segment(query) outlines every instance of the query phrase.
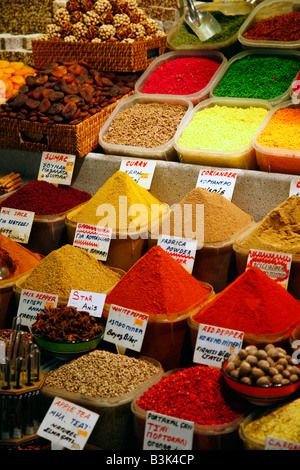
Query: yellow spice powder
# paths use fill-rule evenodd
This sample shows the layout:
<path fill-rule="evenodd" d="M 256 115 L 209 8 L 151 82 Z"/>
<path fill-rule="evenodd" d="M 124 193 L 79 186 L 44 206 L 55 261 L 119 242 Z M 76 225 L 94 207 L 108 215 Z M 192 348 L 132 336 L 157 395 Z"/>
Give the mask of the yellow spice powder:
<path fill-rule="evenodd" d="M 300 443 L 300 398 L 295 400 L 273 410 L 267 414 L 249 423 L 245 428 L 245 432 L 251 437 L 263 441 L 269 436 L 286 440 L 296 443 Z"/>
<path fill-rule="evenodd" d="M 280 252 L 294 254 L 300 254 L 300 198 L 296 194 L 286 199 L 286 200 L 281 204 L 265 216 L 263 219 L 255 228 L 244 240 L 241 244 L 241 247 L 248 249 L 255 249 L 259 250 Z"/>
<path fill-rule="evenodd" d="M 139 230 L 142 226 L 150 224 L 152 217 L 158 216 L 160 212 L 164 213 L 168 210 L 168 206 L 160 201 L 148 191 L 135 182 L 126 172 L 118 171 L 110 178 L 109 178 L 90 200 L 78 208 L 68 214 L 69 221 L 84 223 L 94 225 L 101 225 L 105 227 L 109 227 L 117 231 L 122 231 L 134 226 Z"/>

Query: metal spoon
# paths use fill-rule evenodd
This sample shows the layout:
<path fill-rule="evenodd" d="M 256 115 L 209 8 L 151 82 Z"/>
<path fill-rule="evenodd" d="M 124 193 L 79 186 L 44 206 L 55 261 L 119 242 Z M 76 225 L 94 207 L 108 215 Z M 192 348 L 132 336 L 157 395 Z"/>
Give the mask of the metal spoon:
<path fill-rule="evenodd" d="M 193 0 L 185 0 L 188 6 L 189 12 L 185 16 L 185 21 L 195 33 L 202 42 L 206 41 L 213 36 L 221 31 L 221 26 L 217 21 L 208 11 L 196 9 Z"/>
<path fill-rule="evenodd" d="M 0 280 L 7 279 L 9 276 L 9 272 L 8 268 L 2 267 L 0 267 Z"/>

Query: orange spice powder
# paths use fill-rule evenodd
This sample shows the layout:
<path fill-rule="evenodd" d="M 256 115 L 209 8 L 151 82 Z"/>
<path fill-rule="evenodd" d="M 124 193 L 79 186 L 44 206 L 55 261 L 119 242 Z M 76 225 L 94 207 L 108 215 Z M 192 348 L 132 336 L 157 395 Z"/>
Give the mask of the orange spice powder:
<path fill-rule="evenodd" d="M 300 125 L 300 108 L 281 108 L 283 109 L 278 109 L 269 121 L 266 126 L 259 135 L 257 139 L 257 143 L 263 146 L 267 147 L 294 150 L 300 150 L 300 135 L 299 131 Z"/>

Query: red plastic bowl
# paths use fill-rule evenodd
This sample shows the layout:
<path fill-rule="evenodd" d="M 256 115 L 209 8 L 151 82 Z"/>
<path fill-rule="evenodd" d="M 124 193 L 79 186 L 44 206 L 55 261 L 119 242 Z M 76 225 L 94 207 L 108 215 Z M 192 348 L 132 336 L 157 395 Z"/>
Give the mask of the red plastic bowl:
<path fill-rule="evenodd" d="M 225 373 L 225 369 L 228 361 L 226 361 L 222 366 L 222 370 L 223 376 L 227 384 L 234 390 L 251 403 L 257 405 L 271 405 L 279 401 L 287 398 L 297 390 L 300 385 L 300 378 L 295 382 L 289 384 L 283 385 L 263 386 L 243 384 L 237 380 L 232 378 Z"/>

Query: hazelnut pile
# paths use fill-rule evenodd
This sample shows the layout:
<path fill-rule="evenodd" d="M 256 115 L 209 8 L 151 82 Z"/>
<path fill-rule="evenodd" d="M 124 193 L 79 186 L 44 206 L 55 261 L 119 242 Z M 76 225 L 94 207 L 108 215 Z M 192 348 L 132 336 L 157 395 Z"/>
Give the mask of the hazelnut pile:
<path fill-rule="evenodd" d="M 291 356 L 287 354 L 286 350 L 280 347 L 277 347 L 272 344 L 267 344 L 263 349 L 259 349 L 254 345 L 250 345 L 236 353 L 230 355 L 225 370 L 226 375 L 245 384 L 253 385 L 266 386 L 285 385 L 299 380 L 300 376 L 300 368 L 296 365 Z"/>

